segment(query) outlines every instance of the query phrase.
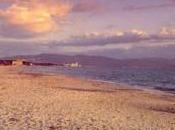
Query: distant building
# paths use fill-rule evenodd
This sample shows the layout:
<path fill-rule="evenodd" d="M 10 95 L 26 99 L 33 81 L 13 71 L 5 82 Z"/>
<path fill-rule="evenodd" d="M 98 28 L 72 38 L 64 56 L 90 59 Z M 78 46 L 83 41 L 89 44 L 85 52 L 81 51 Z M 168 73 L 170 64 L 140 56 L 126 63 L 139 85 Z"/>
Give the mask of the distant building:
<path fill-rule="evenodd" d="M 82 67 L 82 65 L 77 62 L 73 63 L 65 64 L 66 67 L 77 68 Z"/>
<path fill-rule="evenodd" d="M 12 65 L 17 66 L 25 65 L 24 64 L 25 60 L 23 59 L 16 59 L 18 60 L 13 60 L 12 63 Z"/>

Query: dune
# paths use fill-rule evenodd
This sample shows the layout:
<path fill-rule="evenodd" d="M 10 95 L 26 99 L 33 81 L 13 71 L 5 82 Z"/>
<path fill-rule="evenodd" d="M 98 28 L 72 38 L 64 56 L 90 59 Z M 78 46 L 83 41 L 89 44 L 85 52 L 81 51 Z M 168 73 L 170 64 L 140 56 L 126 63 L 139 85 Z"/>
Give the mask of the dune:
<path fill-rule="evenodd" d="M 61 75 L 55 76 L 39 74 L 25 73 L 20 72 L 19 67 L 0 67 L 0 130 L 175 130 L 175 96 L 174 94 L 156 90 L 151 90 L 147 91 L 126 86 L 82 79 Z"/>

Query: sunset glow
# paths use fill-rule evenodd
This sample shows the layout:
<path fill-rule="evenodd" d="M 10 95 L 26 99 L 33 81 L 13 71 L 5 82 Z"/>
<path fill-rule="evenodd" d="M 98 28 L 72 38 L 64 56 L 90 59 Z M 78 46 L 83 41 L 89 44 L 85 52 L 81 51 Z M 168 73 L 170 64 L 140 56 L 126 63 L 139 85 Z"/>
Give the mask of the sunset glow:
<path fill-rule="evenodd" d="M 73 55 L 78 54 L 88 54 L 99 55 L 117 58 L 154 57 L 175 57 L 175 41 L 175 0 L 159 0 L 155 1 L 141 0 L 70 0 L 0 0 L 0 49 L 1 47 L 0 54 L 2 55 L 21 54 L 25 53 L 29 54 L 38 53 L 54 53 L 69 54 Z M 15 46 L 10 52 L 8 51 L 10 46 Z M 27 51 L 23 50 L 27 47 Z M 162 53 L 163 50 L 166 53 Z"/>
<path fill-rule="evenodd" d="M 4 17 L 7 23 L 20 27 L 23 29 L 36 33 L 43 33 L 47 32 L 52 31 L 56 28 L 55 19 L 55 18 L 59 18 L 59 19 L 63 17 L 68 13 L 70 8 L 69 5 L 63 4 L 60 3 L 55 5 L 47 4 L 34 3 L 28 2 L 29 3 L 21 4 L 13 4 L 8 8 L 5 10 L 1 10 L 0 15 Z"/>

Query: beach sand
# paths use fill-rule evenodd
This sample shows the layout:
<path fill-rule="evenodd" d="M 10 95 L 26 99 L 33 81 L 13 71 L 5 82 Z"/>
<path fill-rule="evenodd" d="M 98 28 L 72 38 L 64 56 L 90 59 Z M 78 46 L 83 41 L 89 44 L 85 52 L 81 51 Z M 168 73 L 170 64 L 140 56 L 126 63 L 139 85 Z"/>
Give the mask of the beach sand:
<path fill-rule="evenodd" d="M 17 67 L 0 67 L 0 130 L 175 130 L 175 95 L 159 91 L 149 91 L 138 89 L 133 89 L 123 85 L 119 85 L 87 80 L 61 75 L 57 76 L 53 76 L 38 74 L 26 74 L 19 72 Z"/>

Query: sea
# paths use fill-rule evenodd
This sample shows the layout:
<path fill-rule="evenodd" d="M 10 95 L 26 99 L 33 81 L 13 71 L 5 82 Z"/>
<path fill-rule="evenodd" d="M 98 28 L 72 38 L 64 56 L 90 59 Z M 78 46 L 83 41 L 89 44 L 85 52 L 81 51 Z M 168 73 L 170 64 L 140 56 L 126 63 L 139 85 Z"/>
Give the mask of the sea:
<path fill-rule="evenodd" d="M 58 75 L 62 74 L 66 75 L 71 76 L 88 79 L 102 81 L 113 83 L 117 83 L 126 84 L 132 86 L 136 86 L 138 87 L 151 89 L 154 88 L 158 88 L 175 90 L 175 68 L 168 68 L 164 69 L 158 68 L 129 68 L 131 67 L 125 68 L 111 68 L 91 67 L 71 68 L 66 67 L 54 66 L 24 66 L 22 70 L 23 71 L 27 73 L 38 73 L 54 75 Z"/>

